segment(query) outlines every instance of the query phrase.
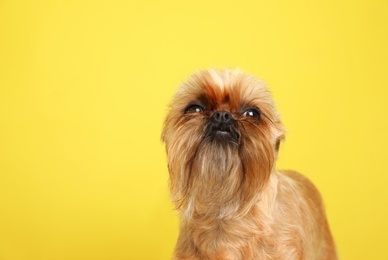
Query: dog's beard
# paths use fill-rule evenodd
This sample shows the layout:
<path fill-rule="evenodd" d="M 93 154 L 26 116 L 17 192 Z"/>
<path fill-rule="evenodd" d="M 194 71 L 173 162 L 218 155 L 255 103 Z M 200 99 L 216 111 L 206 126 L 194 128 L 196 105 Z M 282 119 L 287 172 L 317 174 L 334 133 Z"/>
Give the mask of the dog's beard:
<path fill-rule="evenodd" d="M 240 188 L 243 177 L 241 162 L 238 152 L 238 146 L 232 141 L 223 141 L 218 139 L 222 137 L 216 137 L 212 140 L 205 139 L 200 145 L 196 157 L 192 159 L 191 177 L 188 184 L 188 197 L 195 200 L 196 210 L 198 212 L 206 212 L 213 207 L 210 205 L 228 205 L 235 204 L 236 197 Z"/>
<path fill-rule="evenodd" d="M 222 217 L 240 212 L 242 214 L 255 200 L 259 195 L 260 190 L 264 187 L 270 174 L 274 161 L 273 144 L 269 141 L 270 137 L 253 125 L 240 122 L 230 133 L 209 131 L 209 126 L 204 126 L 202 131 L 199 127 L 194 131 L 184 131 L 186 127 L 178 128 L 183 132 L 173 145 L 174 149 L 169 152 L 169 161 L 172 196 L 177 205 L 186 215 L 199 214 L 213 214 Z M 192 129 L 190 125 L 186 129 Z"/>

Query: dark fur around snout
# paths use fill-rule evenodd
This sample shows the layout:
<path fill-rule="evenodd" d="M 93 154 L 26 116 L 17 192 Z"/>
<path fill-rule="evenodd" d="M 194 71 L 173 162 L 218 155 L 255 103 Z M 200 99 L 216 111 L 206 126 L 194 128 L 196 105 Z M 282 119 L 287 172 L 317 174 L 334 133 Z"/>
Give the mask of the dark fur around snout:
<path fill-rule="evenodd" d="M 240 142 L 240 133 L 238 127 L 238 123 L 228 111 L 216 111 L 210 118 L 205 128 L 204 139 L 208 139 L 211 141 L 217 142 L 223 144 L 229 144 L 229 143 L 238 145 Z"/>

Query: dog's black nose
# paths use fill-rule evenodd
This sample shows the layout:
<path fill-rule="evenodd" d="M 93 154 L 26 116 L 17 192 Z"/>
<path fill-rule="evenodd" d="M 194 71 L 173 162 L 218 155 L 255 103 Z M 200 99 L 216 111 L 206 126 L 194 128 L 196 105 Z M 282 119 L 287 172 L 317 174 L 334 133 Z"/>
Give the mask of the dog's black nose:
<path fill-rule="evenodd" d="M 232 116 L 229 112 L 225 111 L 217 111 L 211 116 L 211 120 L 216 123 L 228 123 L 232 120 Z"/>

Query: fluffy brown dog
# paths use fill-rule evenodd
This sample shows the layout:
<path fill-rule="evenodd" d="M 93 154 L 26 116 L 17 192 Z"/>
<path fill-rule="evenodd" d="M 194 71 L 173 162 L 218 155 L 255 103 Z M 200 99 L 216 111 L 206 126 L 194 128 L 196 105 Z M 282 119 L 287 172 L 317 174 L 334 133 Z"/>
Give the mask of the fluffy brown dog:
<path fill-rule="evenodd" d="M 237 70 L 205 70 L 194 75 L 179 89 L 174 98 L 164 125 L 162 139 L 166 145 L 172 198 L 181 215 L 180 235 L 175 250 L 175 259 L 227 259 L 231 260 L 246 259 L 337 259 L 335 249 L 319 193 L 312 183 L 303 176 L 291 171 L 278 171 L 274 168 L 280 142 L 284 137 L 284 130 L 270 94 L 265 85 L 258 80 Z"/>

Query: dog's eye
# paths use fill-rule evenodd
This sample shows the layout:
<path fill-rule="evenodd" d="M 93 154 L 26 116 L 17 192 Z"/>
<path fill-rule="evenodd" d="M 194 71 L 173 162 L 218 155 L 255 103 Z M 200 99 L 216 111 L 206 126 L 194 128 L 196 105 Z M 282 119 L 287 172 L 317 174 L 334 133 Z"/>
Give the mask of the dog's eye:
<path fill-rule="evenodd" d="M 256 109 L 250 109 L 246 110 L 243 114 L 244 117 L 250 117 L 255 119 L 258 120 L 260 119 L 260 111 Z"/>
<path fill-rule="evenodd" d="M 191 104 L 193 105 L 189 105 L 188 108 L 187 106 L 184 112 L 187 113 L 199 113 L 203 112 L 203 108 L 200 106 L 196 104 Z"/>

